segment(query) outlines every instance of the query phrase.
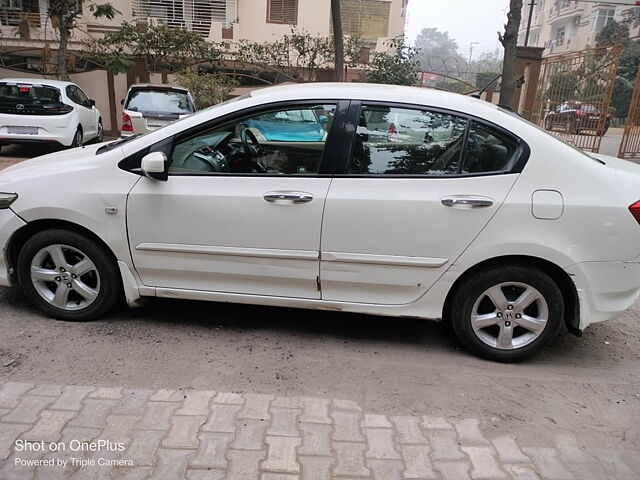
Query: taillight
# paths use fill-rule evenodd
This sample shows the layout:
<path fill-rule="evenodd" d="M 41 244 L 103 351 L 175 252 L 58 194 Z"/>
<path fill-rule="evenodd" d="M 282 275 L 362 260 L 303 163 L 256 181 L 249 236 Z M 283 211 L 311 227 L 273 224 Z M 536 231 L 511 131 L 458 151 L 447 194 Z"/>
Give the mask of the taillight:
<path fill-rule="evenodd" d="M 640 200 L 628 206 L 630 212 L 639 224 L 640 224 Z"/>
<path fill-rule="evenodd" d="M 580 117 L 588 115 L 587 113 L 579 110 L 577 111 L 576 112 L 576 116 Z"/>
<path fill-rule="evenodd" d="M 126 132 L 133 132 L 133 128 L 131 119 L 129 115 L 123 111 L 122 116 L 122 124 L 121 131 Z"/>
<path fill-rule="evenodd" d="M 61 103 L 63 104 L 44 105 L 42 108 L 46 111 L 52 113 L 57 113 L 62 114 L 71 112 L 74 108 L 72 106 L 65 104 Z"/>

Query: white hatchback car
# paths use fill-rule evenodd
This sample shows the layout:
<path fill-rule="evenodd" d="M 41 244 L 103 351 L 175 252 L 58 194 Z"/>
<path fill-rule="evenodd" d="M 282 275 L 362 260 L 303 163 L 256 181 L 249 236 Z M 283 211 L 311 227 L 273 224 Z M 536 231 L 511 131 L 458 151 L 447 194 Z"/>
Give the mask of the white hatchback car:
<path fill-rule="evenodd" d="M 28 78 L 9 78 L 0 80 L 0 145 L 32 143 L 47 143 L 70 147 L 78 147 L 91 140 L 102 142 L 104 132 L 101 114 L 95 105 L 95 101 L 90 99 L 75 83 L 51 80 Z"/>
<path fill-rule="evenodd" d="M 635 303 L 640 287 L 640 166 L 614 158 L 586 155 L 518 117 L 491 104 L 459 95 L 409 87 L 348 84 L 310 84 L 264 89 L 201 112 L 143 136 L 41 157 L 7 168 L 0 175 L 0 241 L 5 253 L 0 270 L 1 285 L 19 285 L 45 314 L 64 320 L 85 320 L 107 313 L 122 293 L 133 307 L 144 297 L 206 300 L 345 311 L 450 321 L 461 342 L 478 355 L 503 362 L 524 358 L 550 341 L 563 325 L 578 335 L 591 323 L 607 320 Z M 301 111 L 311 111 L 327 131 L 327 136 L 311 135 L 319 122 L 290 122 Z M 259 141 L 254 129 L 266 131 Z M 277 125 L 262 119 L 284 119 Z"/>

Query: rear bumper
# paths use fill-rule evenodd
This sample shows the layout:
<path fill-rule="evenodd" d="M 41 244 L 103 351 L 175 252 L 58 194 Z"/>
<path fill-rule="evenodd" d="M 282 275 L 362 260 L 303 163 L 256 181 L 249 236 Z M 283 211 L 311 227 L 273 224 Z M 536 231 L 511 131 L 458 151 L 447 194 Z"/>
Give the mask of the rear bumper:
<path fill-rule="evenodd" d="M 580 330 L 583 330 L 591 324 L 611 319 L 627 309 L 634 304 L 640 292 L 640 258 L 630 262 L 585 262 L 574 265 L 566 269 L 576 285 L 580 306 Z"/>
<path fill-rule="evenodd" d="M 77 119 L 77 114 L 73 112 L 65 115 L 46 116 L 48 115 L 37 116 L 27 115 L 23 116 L 15 115 L 0 115 L 0 144 L 43 143 L 57 143 L 64 146 L 70 146 L 76 133 Z M 37 129 L 37 133 L 33 134 L 23 134 L 9 133 L 10 127 L 28 127 Z"/>
<path fill-rule="evenodd" d="M 19 217 L 10 209 L 6 208 L 7 209 L 0 209 L 0 246 L 2 249 L 2 254 L 0 257 L 0 286 L 11 286 L 9 268 L 7 262 L 7 249 L 8 243 L 11 237 L 15 232 L 26 224 L 23 220 Z"/>

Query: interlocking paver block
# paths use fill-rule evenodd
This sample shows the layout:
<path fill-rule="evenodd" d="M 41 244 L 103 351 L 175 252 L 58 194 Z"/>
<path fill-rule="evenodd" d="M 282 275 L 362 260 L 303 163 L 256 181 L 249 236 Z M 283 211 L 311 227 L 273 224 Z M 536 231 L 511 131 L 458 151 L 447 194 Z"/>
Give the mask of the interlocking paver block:
<path fill-rule="evenodd" d="M 0 463 L 0 479 L 5 480 L 32 480 L 35 473 L 35 467 L 28 464 L 16 464 L 17 459 L 26 462 L 30 462 L 38 460 L 43 456 L 43 452 L 26 452 L 15 452 L 5 461 Z"/>
<path fill-rule="evenodd" d="M 363 443 L 339 442 L 334 442 L 333 447 L 335 451 L 337 464 L 334 466 L 333 475 L 340 476 L 369 477 L 370 473 L 364 463 L 364 453 L 367 446 Z"/>
<path fill-rule="evenodd" d="M 297 427 L 297 419 L 301 411 L 300 409 L 280 408 L 271 408 L 272 419 L 271 424 L 267 432 L 267 435 L 300 437 L 300 433 Z"/>
<path fill-rule="evenodd" d="M 308 455 L 328 456 L 332 455 L 330 444 L 331 425 L 310 423 L 301 422 L 299 425 L 302 433 L 303 440 L 302 445 L 299 450 L 299 454 Z"/>
<path fill-rule="evenodd" d="M 363 419 L 362 426 L 366 428 L 393 428 L 386 415 L 372 414 L 365 414 Z"/>
<path fill-rule="evenodd" d="M 370 428 L 364 429 L 367 439 L 369 447 L 366 453 L 366 458 L 381 459 L 399 459 L 401 458 L 400 454 L 396 451 L 394 443 L 394 431 L 390 429 Z"/>
<path fill-rule="evenodd" d="M 396 460 L 389 460 L 369 459 L 367 461 L 367 465 L 371 471 L 374 480 L 402 480 L 404 467 L 402 461 Z"/>
<path fill-rule="evenodd" d="M 229 458 L 228 480 L 259 480 L 259 462 L 264 456 L 264 452 L 260 451 L 250 451 L 246 450 L 242 451 L 230 450 L 227 455 L 228 460 Z"/>
<path fill-rule="evenodd" d="M 573 436 L 565 434 L 555 435 L 554 442 L 558 449 L 563 462 L 568 463 L 595 463 L 598 461 L 586 453 L 578 444 L 576 440 Z"/>
<path fill-rule="evenodd" d="M 2 422 L 15 423 L 34 423 L 38 421 L 40 413 L 51 404 L 55 401 L 55 397 L 45 396 L 38 396 L 24 395 L 19 404 L 10 412 L 2 417 Z"/>
<path fill-rule="evenodd" d="M 639 478 L 639 474 L 621 475 L 607 471 L 603 464 L 589 463 L 580 463 L 578 464 L 570 464 L 568 467 L 577 479 L 600 480 L 610 480 L 614 479 L 619 480 L 636 480 Z M 538 478 L 535 480 L 539 480 L 539 476 Z"/>
<path fill-rule="evenodd" d="M 62 394 L 58 398 L 54 404 L 52 404 L 50 408 L 54 410 L 66 410 L 79 411 L 82 407 L 82 401 L 91 391 L 95 390 L 95 387 L 71 386 L 66 386 Z"/>
<path fill-rule="evenodd" d="M 169 430 L 171 423 L 171 419 L 174 414 L 181 404 L 174 402 L 148 402 L 146 410 L 141 420 L 136 424 L 135 428 L 141 430 Z"/>
<path fill-rule="evenodd" d="M 76 415 L 76 412 L 70 411 L 61 411 L 45 410 L 40 414 L 40 418 L 32 428 L 21 435 L 21 438 L 28 441 L 35 441 L 54 442 L 59 441 L 61 436 L 63 427 Z"/>
<path fill-rule="evenodd" d="M 150 390 L 138 389 L 124 389 L 122 392 L 122 397 L 117 406 L 113 409 L 113 413 L 119 415 L 136 415 L 143 416 L 148 402 L 149 398 L 154 392 Z"/>
<path fill-rule="evenodd" d="M 181 408 L 174 413 L 177 415 L 202 415 L 207 416 L 209 413 L 209 406 L 211 399 L 215 396 L 215 392 L 211 391 L 187 391 L 185 393 L 186 397 Z"/>
<path fill-rule="evenodd" d="M 611 449 L 594 449 L 589 452 L 592 454 L 598 459 L 600 463 L 611 476 L 617 480 L 628 479 L 637 479 L 637 475 L 625 464 L 618 451 Z"/>
<path fill-rule="evenodd" d="M 423 421 L 422 424 L 423 428 L 431 430 L 436 429 L 451 429 L 453 428 L 449 422 L 443 418 L 439 417 L 424 416 L 422 417 Z"/>
<path fill-rule="evenodd" d="M 276 397 L 272 403 L 272 407 L 277 408 L 282 408 L 299 409 L 303 408 L 303 403 L 301 397 L 284 397 L 278 396 L 280 397 Z"/>
<path fill-rule="evenodd" d="M 573 479 L 574 477 L 565 467 L 557 457 L 558 451 L 554 448 L 547 448 L 530 447 L 524 448 L 524 452 L 530 457 L 532 458 L 541 475 L 546 479 L 553 480 L 562 480 Z"/>
<path fill-rule="evenodd" d="M 493 479 L 506 478 L 507 476 L 505 472 L 501 470 L 494 456 L 494 451 L 492 447 L 462 447 L 462 450 L 468 455 L 471 460 L 473 467 L 471 474 L 472 478 L 477 479 Z"/>
<path fill-rule="evenodd" d="M 69 425 L 76 426 L 94 428 L 101 428 L 105 425 L 106 418 L 117 404 L 117 400 L 89 399 L 85 399 L 83 408 L 80 411 L 78 415 L 69 422 Z"/>
<path fill-rule="evenodd" d="M 30 396 L 31 395 L 57 396 L 61 395 L 65 387 L 61 385 L 44 384 L 35 386 L 36 387 L 29 391 Z"/>
<path fill-rule="evenodd" d="M 406 479 L 428 479 L 435 478 L 435 474 L 433 468 L 430 457 L 431 448 L 427 445 L 401 445 L 401 451 L 405 466 L 405 472 L 404 474 Z"/>
<path fill-rule="evenodd" d="M 225 404 L 240 405 L 244 404 L 244 399 L 241 394 L 238 393 L 222 392 L 217 394 L 213 401 L 215 403 Z"/>
<path fill-rule="evenodd" d="M 0 418 L 5 415 L 9 413 L 11 410 L 12 409 L 4 408 L 0 408 Z"/>
<path fill-rule="evenodd" d="M 289 473 L 297 473 L 301 470 L 296 458 L 296 449 L 302 443 L 300 438 L 285 437 L 267 436 L 265 441 L 268 446 L 268 454 L 267 459 L 263 462 L 261 466 L 263 470 L 276 472 Z"/>
<path fill-rule="evenodd" d="M 335 461 L 333 458 L 300 456 L 298 460 L 301 465 L 301 480 L 326 480 L 331 478 L 331 468 Z"/>
<path fill-rule="evenodd" d="M 365 440 L 365 439 L 360 429 L 360 423 L 362 418 L 362 414 L 358 412 L 344 411 L 335 411 L 330 414 L 334 421 L 333 427 L 334 427 L 332 439 L 338 441 L 350 441 L 361 442 Z"/>
<path fill-rule="evenodd" d="M 176 480 L 185 478 L 189 460 L 193 455 L 193 451 L 166 449 L 161 449 L 157 451 L 158 459 L 158 464 L 151 476 L 151 480 Z"/>
<path fill-rule="evenodd" d="M 228 480 L 227 473 L 226 471 L 216 470 L 206 470 L 188 469 L 186 473 L 186 480 Z"/>
<path fill-rule="evenodd" d="M 265 433 L 268 423 L 261 420 L 249 419 L 238 420 L 235 438 L 231 448 L 238 450 L 262 450 L 264 447 L 264 441 Z"/>
<path fill-rule="evenodd" d="M 340 410 L 360 412 L 363 411 L 356 401 L 348 400 L 334 399 L 332 403 L 333 403 L 333 408 Z"/>
<path fill-rule="evenodd" d="M 331 401 L 327 399 L 315 398 L 303 398 L 304 409 L 299 419 L 301 422 L 331 424 L 332 422 L 328 415 L 328 408 Z"/>
<path fill-rule="evenodd" d="M 105 427 L 101 435 L 101 438 L 115 442 L 123 442 L 126 444 L 131 438 L 134 427 L 139 420 L 139 416 L 125 415 L 109 415 L 106 419 L 105 423 L 106 423 Z"/>
<path fill-rule="evenodd" d="M 155 454 L 165 433 L 161 431 L 136 431 L 132 439 L 130 444 L 126 445 L 125 450 L 120 456 L 124 460 L 130 459 L 135 466 L 155 466 Z"/>
<path fill-rule="evenodd" d="M 541 480 L 540 478 L 532 467 L 527 465 L 513 465 L 505 464 L 504 467 L 511 476 L 512 480 Z M 586 476 L 585 479 L 590 478 L 589 476 Z"/>
<path fill-rule="evenodd" d="M 217 404 L 213 404 L 211 407 L 211 412 L 208 421 L 202 428 L 203 431 L 218 432 L 223 432 L 233 433 L 236 429 L 235 423 L 238 413 L 242 407 L 239 405 Z"/>
<path fill-rule="evenodd" d="M 234 435 L 230 433 L 201 433 L 199 436 L 200 444 L 197 452 L 191 461 L 190 466 L 194 468 L 203 468 L 226 469 L 228 462 L 226 458 L 226 454 L 229 448 L 229 444 L 233 440 Z"/>
<path fill-rule="evenodd" d="M 245 394 L 245 399 L 244 408 L 239 412 L 238 418 L 259 419 L 267 420 L 270 418 L 269 407 L 270 403 L 273 399 L 273 396 L 269 395 L 255 394 Z"/>
<path fill-rule="evenodd" d="M 435 469 L 440 473 L 442 478 L 447 480 L 451 479 L 460 480 L 464 480 L 471 479 L 469 472 L 470 465 L 466 462 L 435 462 L 434 465 Z"/>
<path fill-rule="evenodd" d="M 17 407 L 20 402 L 20 400 L 24 394 L 33 388 L 33 384 L 12 382 L 8 382 L 3 384 L 0 390 L 0 408 L 9 408 L 11 409 Z"/>
<path fill-rule="evenodd" d="M 11 424 L 2 424 L 0 427 L 0 460 L 5 460 L 10 455 L 13 450 L 15 441 L 20 434 L 31 428 L 31 425 Z"/>
<path fill-rule="evenodd" d="M 182 390 L 170 389 L 161 389 L 153 394 L 149 397 L 149 401 L 160 402 L 183 402 L 185 398 L 185 394 Z"/>
<path fill-rule="evenodd" d="M 428 440 L 424 436 L 420 427 L 420 417 L 403 416 L 401 417 L 392 417 L 391 420 L 395 425 L 398 432 L 398 442 L 402 444 L 428 444 Z"/>
<path fill-rule="evenodd" d="M 271 473 L 265 473 L 261 475 L 261 480 L 299 480 L 299 475 L 293 474 Z"/>
<path fill-rule="evenodd" d="M 459 437 L 460 441 L 463 445 L 482 445 L 490 443 L 487 440 L 482 434 L 479 428 L 479 421 L 474 418 L 469 418 L 460 420 L 455 423 L 455 427 Z"/>
<path fill-rule="evenodd" d="M 430 443 L 432 447 L 432 458 L 435 460 L 461 460 L 466 458 L 460 449 L 455 432 L 452 430 L 437 430 L 431 432 L 429 436 Z"/>
<path fill-rule="evenodd" d="M 112 475 L 112 478 L 118 480 L 147 480 L 150 476 L 153 469 L 149 467 L 114 467 Z"/>
<path fill-rule="evenodd" d="M 498 437 L 491 440 L 498 453 L 500 460 L 504 463 L 531 463 L 531 460 L 522 451 L 517 444 L 514 437 L 504 435 L 499 437 Z"/>
<path fill-rule="evenodd" d="M 188 469 L 186 473 L 186 480 L 227 480 L 227 471 L 215 470 L 206 470 Z"/>
<path fill-rule="evenodd" d="M 206 421 L 206 416 L 174 416 L 172 420 L 172 427 L 161 445 L 166 448 L 198 448 L 198 442 L 197 435 L 200 428 Z"/>
<path fill-rule="evenodd" d="M 89 394 L 87 398 L 89 398 L 119 400 L 122 398 L 122 388 L 102 387 L 103 388 L 98 388 L 93 391 Z"/>

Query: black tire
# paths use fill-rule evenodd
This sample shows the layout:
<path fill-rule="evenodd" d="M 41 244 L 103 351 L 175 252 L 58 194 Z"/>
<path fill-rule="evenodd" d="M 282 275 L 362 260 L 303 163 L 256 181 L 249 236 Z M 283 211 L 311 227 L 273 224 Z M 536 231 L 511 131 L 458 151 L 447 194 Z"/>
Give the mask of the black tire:
<path fill-rule="evenodd" d="M 544 272 L 533 266 L 514 265 L 493 267 L 475 273 L 467 278 L 456 288 L 450 304 L 450 317 L 453 329 L 457 337 L 466 348 L 480 357 L 499 362 L 515 362 L 526 358 L 538 351 L 552 340 L 557 334 L 562 326 L 564 314 L 564 306 L 562 294 L 553 280 Z M 501 284 L 510 282 L 528 285 L 538 291 L 546 303 L 548 314 L 546 324 L 539 334 L 533 341 L 518 348 L 502 349 L 489 345 L 478 336 L 472 326 L 472 312 L 477 301 L 484 297 L 484 293 L 490 288 Z M 527 334 L 528 331 L 518 326 L 514 319 L 511 327 L 513 332 L 518 328 Z M 502 325 L 487 327 L 487 329 L 495 328 L 502 330 Z M 479 304 L 486 301 L 486 297 Z M 537 304 L 532 308 L 537 308 Z"/>
<path fill-rule="evenodd" d="M 96 242 L 82 234 L 72 231 L 59 229 L 41 231 L 32 236 L 25 244 L 19 254 L 17 264 L 18 283 L 27 298 L 40 310 L 46 315 L 55 319 L 71 321 L 82 321 L 94 319 L 104 314 L 114 306 L 121 296 L 122 285 L 116 262 L 103 247 Z M 98 283 L 97 296 L 85 307 L 73 310 L 58 308 L 44 298 L 37 290 L 31 278 L 31 266 L 34 259 L 42 249 L 54 245 L 64 245 L 76 249 L 92 262 L 97 272 Z M 46 284 L 53 291 L 57 284 L 52 281 Z M 72 294 L 69 294 L 69 303 L 72 303 Z M 66 256 L 74 254 L 67 251 Z M 71 275 L 71 268 L 67 274 Z"/>
<path fill-rule="evenodd" d="M 104 131 L 102 119 L 101 117 L 98 121 L 98 132 L 95 141 L 95 143 L 100 143 L 103 141 L 104 135 Z"/>
<path fill-rule="evenodd" d="M 83 145 L 83 136 L 82 127 L 80 126 L 79 125 L 74 136 L 72 143 L 69 148 L 73 148 L 80 147 Z"/>

